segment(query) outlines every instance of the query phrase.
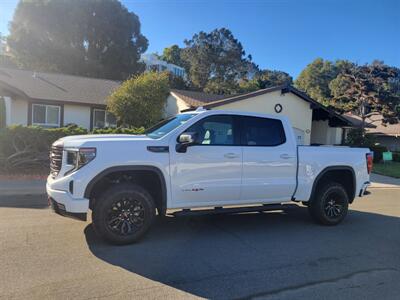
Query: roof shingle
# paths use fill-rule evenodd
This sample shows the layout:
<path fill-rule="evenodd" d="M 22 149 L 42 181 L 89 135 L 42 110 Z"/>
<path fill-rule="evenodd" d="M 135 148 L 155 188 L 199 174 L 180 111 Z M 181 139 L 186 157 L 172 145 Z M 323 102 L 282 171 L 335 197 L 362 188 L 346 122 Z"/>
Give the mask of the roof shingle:
<path fill-rule="evenodd" d="M 120 82 L 108 80 L 61 74 L 36 72 L 32 71 L 4 68 L 0 68 L 0 86 L 6 87 L 11 87 L 30 98 L 44 100 L 50 100 L 88 104 L 98 104 L 103 105 L 106 103 L 106 99 L 112 91 L 120 85 Z"/>
<path fill-rule="evenodd" d="M 193 107 L 197 107 L 202 106 L 211 102 L 212 102 L 224 99 L 229 97 L 231 96 L 223 95 L 208 94 L 203 92 L 184 90 L 172 89 L 171 92 L 175 94 L 189 105 Z"/>
<path fill-rule="evenodd" d="M 366 119 L 366 129 L 367 133 L 378 135 L 382 135 L 395 136 L 400 137 L 400 123 L 393 124 L 385 123 L 383 121 L 384 117 L 380 114 L 375 114 L 370 116 L 370 117 Z M 354 127 L 361 127 L 362 120 L 361 117 L 351 113 L 347 113 L 342 115 L 352 123 Z"/>

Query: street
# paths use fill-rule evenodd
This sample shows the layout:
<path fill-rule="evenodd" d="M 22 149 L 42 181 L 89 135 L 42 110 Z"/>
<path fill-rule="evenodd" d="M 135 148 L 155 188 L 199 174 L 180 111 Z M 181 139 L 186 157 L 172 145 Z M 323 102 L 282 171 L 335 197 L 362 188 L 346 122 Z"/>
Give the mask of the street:
<path fill-rule="evenodd" d="M 96 237 L 89 222 L 83 222 L 55 215 L 47 206 L 47 199 L 43 196 L 0 196 L 0 299 L 35 299 L 65 298 L 78 299 L 101 298 L 168 298 L 172 299 L 196 297 L 223 299 L 399 299 L 400 289 L 400 189 L 371 189 L 371 194 L 363 198 L 356 198 L 345 221 L 337 227 L 325 227 L 312 223 L 304 206 L 286 211 L 234 215 L 170 218 L 158 220 L 147 236 L 137 244 L 120 247 L 107 245 Z"/>

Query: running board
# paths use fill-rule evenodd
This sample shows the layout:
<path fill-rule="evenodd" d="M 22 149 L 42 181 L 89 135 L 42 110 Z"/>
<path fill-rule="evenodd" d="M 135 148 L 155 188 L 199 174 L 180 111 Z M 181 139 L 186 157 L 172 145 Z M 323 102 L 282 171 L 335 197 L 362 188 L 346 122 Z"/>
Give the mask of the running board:
<path fill-rule="evenodd" d="M 220 207 L 216 207 L 213 209 L 196 209 L 198 210 L 185 209 L 168 214 L 178 217 L 181 216 L 201 216 L 205 215 L 228 214 L 245 213 L 254 212 L 273 211 L 280 210 L 284 210 L 298 208 L 299 206 L 295 204 L 266 204 L 261 206 L 239 207 L 230 207 L 226 208 Z"/>

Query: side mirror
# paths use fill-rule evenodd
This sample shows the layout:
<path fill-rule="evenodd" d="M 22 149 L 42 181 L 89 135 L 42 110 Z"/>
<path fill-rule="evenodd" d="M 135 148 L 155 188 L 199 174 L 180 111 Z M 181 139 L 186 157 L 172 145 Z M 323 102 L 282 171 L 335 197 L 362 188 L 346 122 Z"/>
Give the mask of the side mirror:
<path fill-rule="evenodd" d="M 180 135 L 178 140 L 180 144 L 190 144 L 194 143 L 195 139 L 194 138 L 194 134 L 190 133 L 184 133 Z"/>
<path fill-rule="evenodd" d="M 188 147 L 191 145 L 195 144 L 197 135 L 196 133 L 188 132 L 186 133 L 182 133 L 178 138 L 178 143 L 176 146 L 176 151 L 181 153 L 185 153 Z"/>

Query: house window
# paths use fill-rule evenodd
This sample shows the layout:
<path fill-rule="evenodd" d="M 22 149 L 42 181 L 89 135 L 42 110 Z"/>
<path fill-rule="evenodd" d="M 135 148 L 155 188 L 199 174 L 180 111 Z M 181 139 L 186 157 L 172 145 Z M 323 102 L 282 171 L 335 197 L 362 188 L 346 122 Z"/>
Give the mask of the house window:
<path fill-rule="evenodd" d="M 59 106 L 51 105 L 37 104 L 33 104 L 32 107 L 32 125 L 37 125 L 47 127 L 60 127 L 60 117 L 61 107 Z"/>
<path fill-rule="evenodd" d="M 109 112 L 106 111 L 102 109 L 94 109 L 93 112 L 93 128 L 95 128 L 116 127 L 117 124 L 115 116 Z"/>

